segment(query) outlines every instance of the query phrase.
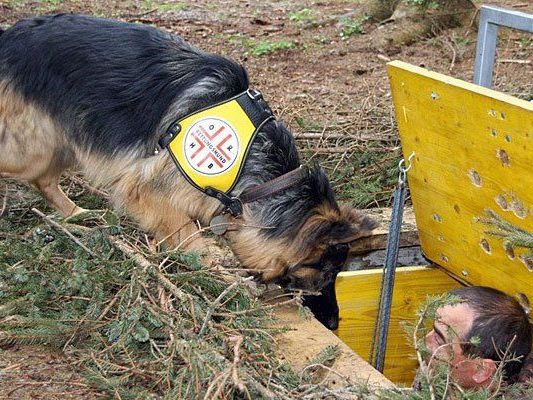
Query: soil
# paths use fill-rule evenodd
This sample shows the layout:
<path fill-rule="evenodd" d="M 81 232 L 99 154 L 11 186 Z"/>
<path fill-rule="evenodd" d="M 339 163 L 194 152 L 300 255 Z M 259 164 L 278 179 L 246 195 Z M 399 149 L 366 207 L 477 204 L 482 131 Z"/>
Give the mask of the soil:
<path fill-rule="evenodd" d="M 20 400 L 37 399 L 57 400 L 62 399 L 81 399 L 92 400 L 109 397 L 92 389 L 82 377 L 73 363 L 73 359 L 58 351 L 54 351 L 47 347 L 37 346 L 17 346 L 6 350 L 0 350 L 0 399 L 16 399 Z"/>
<path fill-rule="evenodd" d="M 307 159 L 319 156 L 332 174 L 346 166 L 352 152 L 366 153 L 376 150 L 375 141 L 379 141 L 380 157 L 372 168 L 385 171 L 387 159 L 397 160 L 399 144 L 396 134 L 385 65 L 388 60 L 399 59 L 468 81 L 472 81 L 477 30 L 475 20 L 468 26 L 439 32 L 432 38 L 422 38 L 412 45 L 401 48 L 396 54 L 381 54 L 372 48 L 372 31 L 379 28 L 379 24 L 348 20 L 358 6 L 358 1 L 341 0 L 259 1 L 232 0 L 181 2 L 142 1 L 50 0 L 42 1 L 0 0 L 0 27 L 6 28 L 20 19 L 36 15 L 63 12 L 76 12 L 154 25 L 177 33 L 200 48 L 228 56 L 244 64 L 248 70 L 253 87 L 260 89 L 279 117 L 285 120 L 295 134 L 319 133 L 318 138 L 299 138 L 299 145 Z M 0 399 L 60 399 L 79 398 L 90 399 L 102 397 L 98 392 L 89 389 L 77 367 L 72 365 L 69 357 L 42 347 L 27 346 L 0 350 Z M 494 86 L 498 90 L 529 100 L 533 99 L 533 38 L 527 34 L 502 28 L 499 40 Z M 533 2 L 526 0 L 494 0 L 491 4 L 533 13 Z M 320 134 L 340 134 L 341 138 L 325 140 Z M 339 189 L 344 182 L 339 178 L 332 180 Z M 350 142 L 342 141 L 342 137 L 350 138 Z M 351 172 L 358 172 L 355 164 Z"/>

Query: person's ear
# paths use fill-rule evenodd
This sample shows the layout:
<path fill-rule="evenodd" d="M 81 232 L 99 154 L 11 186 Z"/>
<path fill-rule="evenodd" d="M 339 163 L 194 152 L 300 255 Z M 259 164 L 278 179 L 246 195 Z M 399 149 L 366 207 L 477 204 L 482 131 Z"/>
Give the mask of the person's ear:
<path fill-rule="evenodd" d="M 476 368 L 476 372 L 473 374 L 472 378 L 476 384 L 480 385 L 486 382 L 493 377 L 497 369 L 496 364 L 493 359 L 480 359 Z"/>

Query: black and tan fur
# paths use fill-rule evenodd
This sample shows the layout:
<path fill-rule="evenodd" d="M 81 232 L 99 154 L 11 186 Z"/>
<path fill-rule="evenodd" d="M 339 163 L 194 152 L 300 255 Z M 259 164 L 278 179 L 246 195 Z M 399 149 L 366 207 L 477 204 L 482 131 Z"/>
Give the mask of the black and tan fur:
<path fill-rule="evenodd" d="M 228 59 L 196 49 L 178 37 L 151 27 L 83 16 L 62 14 L 21 21 L 0 35 L 0 177 L 14 178 L 34 184 L 55 209 L 66 217 L 82 212 L 57 186 L 62 172 L 69 167 L 79 166 L 94 184 L 107 188 L 116 207 L 128 213 L 145 229 L 170 246 L 175 246 L 197 230 L 194 219 L 206 224 L 221 211 L 221 204 L 191 186 L 181 175 L 165 150 L 154 155 L 158 141 L 171 122 L 192 112 L 241 93 L 248 88 L 248 77 L 243 67 Z M 347 256 L 343 248 L 339 259 L 332 255 L 340 244 L 350 242 L 368 234 L 374 224 L 355 210 L 339 208 L 323 170 L 313 166 L 308 171 L 305 181 L 272 197 L 245 205 L 237 230 L 228 233 L 234 251 L 244 265 L 266 282 L 278 281 L 288 286 L 322 290 L 329 285 L 331 290 L 335 276 Z M 264 182 L 297 168 L 300 163 L 293 137 L 282 123 L 274 120 L 266 123 L 254 140 L 241 177 L 232 194 L 237 195 L 247 188 Z M 188 248 L 202 248 L 205 244 L 198 238 L 187 243 Z"/>

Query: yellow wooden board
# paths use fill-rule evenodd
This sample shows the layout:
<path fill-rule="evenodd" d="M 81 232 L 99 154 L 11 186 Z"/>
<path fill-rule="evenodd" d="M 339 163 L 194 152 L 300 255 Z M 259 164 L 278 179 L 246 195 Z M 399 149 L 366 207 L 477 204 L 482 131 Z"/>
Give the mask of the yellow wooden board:
<path fill-rule="evenodd" d="M 488 228 L 477 219 L 484 216 L 486 209 L 490 209 L 517 227 L 533 233 L 533 104 L 501 93 L 404 63 L 396 61 L 388 64 L 388 68 L 397 120 L 405 158 L 415 151 L 412 169 L 407 174 L 422 248 L 427 257 L 471 284 L 496 287 L 513 295 L 520 291 L 533 300 L 533 273 L 521 257 L 525 252 L 517 251 L 514 255 L 506 253 L 501 239 L 487 234 Z"/>
<path fill-rule="evenodd" d="M 411 385 L 417 366 L 411 339 L 407 337 L 406 333 L 401 325 L 403 321 L 414 321 L 416 317 L 416 312 L 426 298 L 427 294 L 438 294 L 462 286 L 440 269 L 421 267 L 404 267 L 397 270 L 392 302 L 391 319 L 389 330 L 384 375 L 394 382 L 400 384 Z M 336 290 L 340 313 L 339 329 L 335 332 L 346 344 L 362 357 L 368 360 L 377 310 L 382 272 L 381 268 L 372 270 L 341 272 L 336 281 Z"/>

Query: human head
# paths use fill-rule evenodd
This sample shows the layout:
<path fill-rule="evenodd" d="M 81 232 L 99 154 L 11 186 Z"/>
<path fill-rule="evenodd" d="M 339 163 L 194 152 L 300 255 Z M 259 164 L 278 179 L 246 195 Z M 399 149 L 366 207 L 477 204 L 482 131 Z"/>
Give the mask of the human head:
<path fill-rule="evenodd" d="M 506 362 L 501 369 L 507 382 L 514 382 L 517 378 L 525 358 L 530 353 L 532 338 L 531 326 L 525 311 L 516 299 L 496 289 L 485 287 L 464 287 L 450 292 L 450 294 L 458 297 L 460 302 L 450 305 L 446 305 L 438 309 L 433 329 L 426 337 L 426 344 L 432 355 L 430 361 L 445 360 L 450 364 L 452 378 L 463 388 L 480 388 L 489 386 L 502 358 L 515 360 Z M 474 337 L 478 343 L 472 344 Z"/>

